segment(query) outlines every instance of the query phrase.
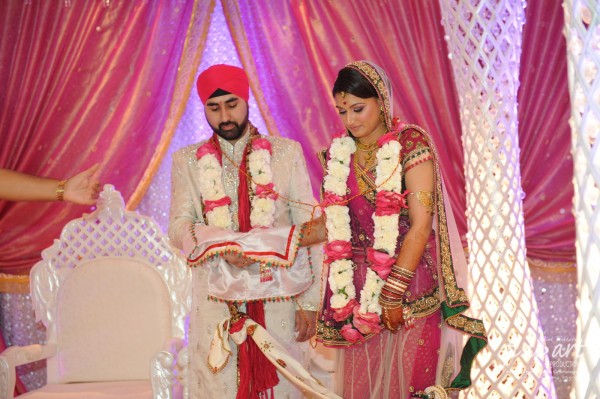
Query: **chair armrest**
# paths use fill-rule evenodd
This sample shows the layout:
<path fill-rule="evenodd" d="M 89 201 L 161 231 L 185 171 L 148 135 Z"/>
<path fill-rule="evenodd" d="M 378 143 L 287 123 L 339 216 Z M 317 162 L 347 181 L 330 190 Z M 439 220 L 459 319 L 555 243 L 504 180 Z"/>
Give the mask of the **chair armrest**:
<path fill-rule="evenodd" d="M 187 373 L 187 347 L 185 341 L 179 338 L 175 338 L 169 342 L 168 348 L 157 353 L 151 361 L 151 380 L 154 399 L 159 399 L 188 398 L 186 385 Z"/>
<path fill-rule="evenodd" d="M 46 345 L 35 344 L 23 347 L 17 346 L 11 346 L 4 350 L 0 355 L 0 398 L 13 399 L 16 380 L 16 374 L 15 367 L 26 364 L 56 355 L 56 344 Z"/>

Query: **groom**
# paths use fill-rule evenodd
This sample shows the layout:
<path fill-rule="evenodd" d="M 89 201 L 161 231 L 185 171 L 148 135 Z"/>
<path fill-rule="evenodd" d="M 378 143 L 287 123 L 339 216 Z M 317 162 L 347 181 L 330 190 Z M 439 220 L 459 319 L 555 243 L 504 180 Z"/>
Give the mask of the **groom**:
<path fill-rule="evenodd" d="M 185 147 L 173 154 L 172 189 L 169 234 L 174 244 L 190 255 L 218 229 L 245 232 L 260 228 L 300 225 L 311 218 L 311 208 L 301 204 L 314 204 L 314 200 L 302 150 L 298 143 L 289 139 L 260 135 L 248 119 L 249 84 L 247 75 L 241 68 L 227 65 L 214 65 L 201 73 L 197 81 L 198 94 L 204 106 L 206 120 L 214 132 L 211 139 Z M 320 254 L 313 250 L 313 256 L 299 254 L 293 268 L 309 272 L 287 276 L 284 268 L 270 268 L 263 264 L 259 265 L 236 247 L 225 248 L 217 254 L 227 263 L 225 268 L 199 265 L 194 269 L 193 298 L 189 337 L 190 359 L 190 397 L 252 397 L 273 390 L 277 397 L 300 397 L 300 393 L 284 378 L 279 378 L 270 364 L 262 359 L 251 358 L 251 381 L 244 381 L 246 372 L 238 373 L 237 351 L 233 350 L 224 369 L 216 371 L 207 366 L 207 357 L 217 324 L 229 315 L 228 304 L 214 299 L 215 279 L 223 282 L 224 291 L 243 286 L 258 292 L 268 284 L 278 287 L 280 297 L 248 303 L 238 300 L 240 311 L 254 314 L 258 323 L 262 314 L 268 332 L 299 359 L 302 349 L 296 342 L 308 340 L 315 332 L 316 311 L 319 305 L 320 286 L 313 277 L 321 274 Z M 223 294 L 240 298 L 247 294 L 237 291 Z M 238 391 L 238 375 L 241 379 L 239 387 L 250 388 L 250 394 Z M 249 285 L 238 281 L 244 277 L 255 283 Z M 259 233 L 249 232 L 250 240 Z"/>

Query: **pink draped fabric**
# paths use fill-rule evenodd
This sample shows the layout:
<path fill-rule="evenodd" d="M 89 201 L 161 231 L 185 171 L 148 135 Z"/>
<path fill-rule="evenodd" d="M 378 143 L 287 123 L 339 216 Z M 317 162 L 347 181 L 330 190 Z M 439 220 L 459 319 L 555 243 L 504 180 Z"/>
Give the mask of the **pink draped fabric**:
<path fill-rule="evenodd" d="M 321 183 L 320 167 L 315 153 L 329 144 L 329 133 L 340 128 L 330 93 L 330 85 L 314 78 L 319 72 L 311 63 L 309 50 L 301 38 L 299 27 L 294 18 L 294 8 L 287 2 L 271 2 L 267 8 L 262 3 L 250 1 L 222 0 L 224 12 L 244 68 L 249 71 L 250 80 L 258 79 L 260 92 L 254 93 L 268 127 L 273 119 L 277 130 L 269 132 L 273 134 L 293 138 L 302 144 L 311 176 L 312 189 L 318 190 Z M 266 109 L 271 115 L 264 115 Z M 256 70 L 256 77 L 252 70 Z"/>
<path fill-rule="evenodd" d="M 465 207 L 460 123 L 457 100 L 444 40 L 439 7 L 436 1 L 404 0 L 401 5 L 395 1 L 373 2 L 356 1 L 334 2 L 295 1 L 274 3 L 268 7 L 261 7 L 252 2 L 240 2 L 239 8 L 243 27 L 254 59 L 259 59 L 257 71 L 265 99 L 282 135 L 301 141 L 308 154 L 312 154 L 330 144 L 332 133 L 344 127 L 337 116 L 330 92 L 338 70 L 349 62 L 360 59 L 370 60 L 385 68 L 394 87 L 394 114 L 406 121 L 421 125 L 432 135 L 439 149 L 444 176 L 449 185 L 451 202 L 458 215 L 464 215 Z M 322 175 L 315 157 L 308 155 L 308 159 L 314 187 L 319 187 Z M 234 0 L 223 0 L 225 15 L 231 19 L 233 13 L 226 11 L 236 6 Z M 457 220 L 461 235 L 466 234 L 466 221 L 464 217 Z"/>
<path fill-rule="evenodd" d="M 368 2 L 356 0 L 340 2 L 319 2 L 304 0 L 277 2 L 263 8 L 255 2 L 238 2 L 234 0 L 222 0 L 226 18 L 238 37 L 243 36 L 245 41 L 236 41 L 242 62 L 255 66 L 262 93 L 257 98 L 264 101 L 281 135 L 299 140 L 306 151 L 314 187 L 320 185 L 321 171 L 315 158 L 309 155 L 330 143 L 332 132 L 342 128 L 333 106 L 330 91 L 338 70 L 350 61 L 361 59 L 373 60 L 387 71 L 394 87 L 394 114 L 406 121 L 416 123 L 426 128 L 437 144 L 443 173 L 461 237 L 466 233 L 465 192 L 460 122 L 457 98 L 446 47 L 438 2 L 417 0 Z M 564 22 L 559 1 L 551 6 L 540 0 L 533 0 L 528 3 L 523 42 L 519 118 L 523 186 L 527 196 L 524 200 L 528 258 L 554 262 L 575 262 L 574 221 L 571 213 L 572 189 L 572 162 L 570 158 L 570 134 L 568 125 L 569 101 L 567 87 L 565 42 L 561 32 Z M 539 168 L 540 160 L 551 164 L 552 168 Z"/>
<path fill-rule="evenodd" d="M 0 121 L 1 131 L 0 167 L 43 176 L 65 178 L 96 163 L 102 163 L 101 180 L 116 186 L 127 200 L 137 186 L 157 148 L 169 111 L 171 97 L 189 23 L 194 6 L 193 2 L 159 2 L 115 1 L 106 6 L 102 2 L 74 1 L 69 8 L 59 1 L 26 2 L 22 1 L 5 1 L 0 9 L 1 36 L 0 41 Z M 0 203 L 0 273 L 27 274 L 31 266 L 39 259 L 41 250 L 50 245 L 67 221 L 81 214 L 85 209 L 79 206 L 55 203 Z"/>
<path fill-rule="evenodd" d="M 343 369 L 345 380 L 354 382 L 343 386 L 343 398 L 367 398 L 371 399 L 410 398 L 410 387 L 414 391 L 435 385 L 436 367 L 439 354 L 441 313 L 437 312 L 427 317 L 416 319 L 414 325 L 409 329 L 403 329 L 394 335 L 386 330 L 371 339 L 368 344 L 345 348 L 343 352 Z"/>
<path fill-rule="evenodd" d="M 570 114 L 566 54 L 566 41 L 563 34 L 564 20 L 561 2 L 534 1 L 528 1 L 523 36 L 523 44 L 520 75 L 521 86 L 518 98 L 519 137 L 521 152 L 521 168 L 523 189 L 526 194 L 524 205 L 526 240 L 528 257 L 545 261 L 562 263 L 566 266 L 575 265 L 575 224 L 572 212 L 573 190 L 573 162 L 571 154 L 571 134 L 568 122 Z"/>

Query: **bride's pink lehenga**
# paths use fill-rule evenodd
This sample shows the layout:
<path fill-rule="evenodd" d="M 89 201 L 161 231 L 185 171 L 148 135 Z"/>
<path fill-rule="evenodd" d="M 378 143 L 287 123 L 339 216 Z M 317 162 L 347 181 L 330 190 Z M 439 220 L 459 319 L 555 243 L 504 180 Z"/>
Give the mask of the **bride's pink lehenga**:
<path fill-rule="evenodd" d="M 344 379 L 355 383 L 345 385 L 343 398 L 407 398 L 410 394 L 435 384 L 436 372 L 440 342 L 440 331 L 441 317 L 439 304 L 428 310 L 429 316 L 415 318 L 413 327 L 409 329 L 402 329 L 394 335 L 387 330 L 374 336 L 364 345 L 349 347 L 344 352 Z M 437 274 L 433 259 L 435 259 L 435 239 L 432 233 L 425 253 L 421 259 L 406 295 L 407 302 L 412 303 L 422 302 L 437 297 Z M 362 248 L 358 247 L 354 259 L 357 266 L 356 273 L 358 286 L 363 286 L 367 267 Z M 371 213 L 363 205 L 361 215 L 356 217 L 360 224 L 372 226 Z M 400 221 L 400 229 L 399 246 L 409 228 L 408 217 L 403 215 Z M 351 212 L 355 214 L 361 211 L 350 204 Z"/>

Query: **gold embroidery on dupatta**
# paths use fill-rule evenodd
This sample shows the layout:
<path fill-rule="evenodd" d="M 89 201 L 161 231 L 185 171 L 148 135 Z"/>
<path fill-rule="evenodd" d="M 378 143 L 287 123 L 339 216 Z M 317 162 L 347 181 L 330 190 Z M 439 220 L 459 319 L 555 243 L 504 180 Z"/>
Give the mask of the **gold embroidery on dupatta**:
<path fill-rule="evenodd" d="M 442 386 L 449 386 L 451 383 L 451 379 L 454 372 L 454 355 L 452 350 L 447 350 L 447 355 L 443 362 L 442 370 L 440 374 L 441 378 L 441 382 Z"/>
<path fill-rule="evenodd" d="M 436 312 L 440 307 L 439 292 L 439 288 L 435 288 L 434 292 L 408 304 L 410 308 L 413 317 L 420 318 L 428 316 Z"/>
<path fill-rule="evenodd" d="M 390 114 L 391 110 L 389 94 L 388 90 L 383 79 L 372 65 L 364 61 L 355 61 L 345 66 L 358 70 L 363 76 L 369 80 L 371 84 L 375 87 L 379 98 L 383 105 L 385 120 L 385 124 L 389 131 L 392 126 L 392 119 Z"/>
<path fill-rule="evenodd" d="M 443 192 L 440 178 L 441 174 L 438 163 L 434 161 L 435 175 L 435 193 L 438 223 L 439 243 L 438 251 L 441 262 L 440 266 L 442 277 L 444 281 L 444 287 L 447 305 L 452 308 L 459 306 L 469 306 L 469 302 L 466 294 L 463 289 L 459 288 L 457 284 L 452 261 L 450 241 L 447 223 L 447 218 L 443 200 Z M 446 323 L 451 326 L 472 335 L 476 335 L 481 337 L 485 337 L 485 326 L 481 320 L 470 318 L 460 313 L 446 318 Z M 413 129 L 423 134 L 432 150 L 433 154 L 436 154 L 434 146 L 428 139 L 426 132 L 418 126 L 414 125 L 406 125 L 403 130 Z"/>
<path fill-rule="evenodd" d="M 441 263 L 440 267 L 444 285 L 445 292 L 448 304 L 451 307 L 469 304 L 468 299 L 464 291 L 458 287 L 454 273 L 450 247 L 450 241 L 444 204 L 442 200 L 443 194 L 441 183 L 441 179 L 438 178 L 441 174 L 438 163 L 434 161 L 435 175 L 435 193 L 438 223 L 439 237 L 439 251 Z M 429 142 L 427 134 L 423 129 L 416 125 L 406 125 L 403 130 L 413 129 L 424 135 L 428 142 L 429 146 L 434 154 L 433 143 Z"/>
<path fill-rule="evenodd" d="M 464 331 L 472 335 L 485 336 L 485 328 L 483 324 L 480 320 L 470 318 L 465 316 L 461 314 L 457 314 L 457 315 L 449 317 L 446 321 L 449 325 L 453 327 Z"/>

